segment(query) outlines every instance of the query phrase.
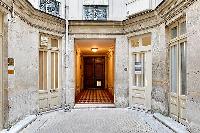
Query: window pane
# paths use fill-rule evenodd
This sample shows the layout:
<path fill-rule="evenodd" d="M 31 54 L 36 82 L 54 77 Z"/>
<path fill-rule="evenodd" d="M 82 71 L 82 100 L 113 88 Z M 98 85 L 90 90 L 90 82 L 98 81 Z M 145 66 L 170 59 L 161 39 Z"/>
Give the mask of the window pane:
<path fill-rule="evenodd" d="M 52 51 L 51 56 L 51 89 L 55 89 L 55 85 L 54 87 L 55 83 L 55 80 L 54 82 L 55 76 L 55 65 L 54 67 L 55 62 L 54 58 L 54 54 Z"/>
<path fill-rule="evenodd" d="M 177 93 L 177 46 L 172 46 L 171 49 L 171 91 L 175 93 Z"/>
<path fill-rule="evenodd" d="M 43 90 L 43 52 L 41 51 L 39 51 L 39 89 L 42 90 Z"/>
<path fill-rule="evenodd" d="M 139 47 L 139 39 L 133 38 L 135 39 L 131 39 L 131 43 L 132 47 Z"/>
<path fill-rule="evenodd" d="M 145 79 L 144 66 L 144 62 L 145 58 L 144 57 L 144 53 L 136 53 L 138 54 L 134 54 L 134 59 L 135 57 L 134 64 L 134 68 L 133 66 L 134 70 L 134 86 L 143 87 L 145 86 Z"/>
<path fill-rule="evenodd" d="M 142 45 L 145 46 L 151 45 L 151 36 L 146 36 L 148 37 L 143 37 L 142 40 Z"/>
<path fill-rule="evenodd" d="M 182 35 L 186 33 L 186 22 L 182 22 L 180 25 L 180 35 Z"/>
<path fill-rule="evenodd" d="M 44 86 L 44 90 L 47 90 L 47 52 L 46 51 L 42 52 L 44 53 L 44 57 L 43 61 L 44 61 L 43 67 L 43 71 L 44 77 L 43 75 Z"/>
<path fill-rule="evenodd" d="M 56 39 L 51 39 L 51 47 L 57 47 L 58 49 L 58 40 Z"/>
<path fill-rule="evenodd" d="M 177 26 L 171 29 L 171 39 L 173 39 L 177 37 Z"/>
<path fill-rule="evenodd" d="M 55 88 L 58 88 L 58 76 L 59 72 L 58 69 L 59 67 L 58 68 L 59 64 L 59 60 L 58 62 L 59 57 L 58 59 L 58 53 L 55 53 Z"/>
<path fill-rule="evenodd" d="M 187 74 L 186 76 L 186 49 L 184 44 L 186 43 L 181 43 L 180 46 L 181 50 L 180 48 L 181 54 L 181 95 L 186 95 L 187 87 L 186 82 L 187 84 L 186 78 Z"/>

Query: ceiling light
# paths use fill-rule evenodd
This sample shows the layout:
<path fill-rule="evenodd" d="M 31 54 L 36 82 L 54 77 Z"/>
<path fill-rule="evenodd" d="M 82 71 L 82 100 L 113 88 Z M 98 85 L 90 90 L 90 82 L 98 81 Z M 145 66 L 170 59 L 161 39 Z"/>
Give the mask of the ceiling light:
<path fill-rule="evenodd" d="M 98 48 L 91 48 L 92 53 L 93 52 L 97 52 L 98 50 Z"/>

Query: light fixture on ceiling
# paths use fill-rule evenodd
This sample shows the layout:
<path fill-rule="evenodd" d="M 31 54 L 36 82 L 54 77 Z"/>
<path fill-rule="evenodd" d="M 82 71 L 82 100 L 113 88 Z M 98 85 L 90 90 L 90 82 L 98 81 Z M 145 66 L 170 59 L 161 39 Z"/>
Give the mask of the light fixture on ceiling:
<path fill-rule="evenodd" d="M 91 48 L 91 51 L 95 53 L 96 52 L 98 51 L 98 48 Z"/>

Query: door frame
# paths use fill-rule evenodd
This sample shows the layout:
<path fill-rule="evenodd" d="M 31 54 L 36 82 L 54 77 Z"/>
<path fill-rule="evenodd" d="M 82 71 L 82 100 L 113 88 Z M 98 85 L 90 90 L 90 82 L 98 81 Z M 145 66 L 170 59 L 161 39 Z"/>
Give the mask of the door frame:
<path fill-rule="evenodd" d="M 143 34 L 135 36 L 128 38 L 129 42 L 129 81 L 129 105 L 132 106 L 139 106 L 142 108 L 144 108 L 150 110 L 151 108 L 151 100 L 152 82 L 152 34 L 150 33 L 145 33 L 147 34 Z M 135 86 L 133 82 L 134 67 L 133 66 L 133 54 L 138 54 L 140 53 L 144 53 L 144 63 L 145 61 L 144 67 L 145 75 L 144 80 L 147 81 L 143 87 Z M 142 38 L 145 37 L 149 37 L 151 38 L 150 45 L 144 46 L 142 44 Z M 139 40 L 135 43 L 137 43 L 137 46 L 132 44 L 131 39 L 135 40 Z M 143 99 L 143 105 L 137 105 L 140 104 L 136 102 L 141 102 Z M 141 101 L 136 101 L 136 99 L 139 100 Z M 134 97 L 135 99 L 132 98 Z"/>
<path fill-rule="evenodd" d="M 182 124 L 186 124 L 186 107 L 187 91 L 186 93 L 185 95 L 181 94 L 182 89 L 181 86 L 181 54 L 180 47 L 181 49 L 181 43 L 183 43 L 182 45 L 184 45 L 186 54 L 187 54 L 187 34 L 186 36 L 187 31 L 184 32 L 186 33 L 181 34 L 181 24 L 185 22 L 186 24 L 186 20 L 184 16 L 183 18 L 181 18 L 169 26 L 169 31 L 168 35 L 169 41 L 168 39 L 169 53 L 169 58 L 170 56 L 169 63 L 170 72 L 169 75 L 170 84 L 169 107 L 169 113 L 172 118 L 182 123 Z M 172 89 L 172 61 L 171 56 L 172 58 L 172 53 L 171 51 L 172 47 L 176 47 L 177 50 L 176 51 L 176 73 L 177 77 L 176 78 L 176 92 L 173 92 Z M 176 37 L 172 37 L 171 32 L 174 27 L 177 27 L 177 35 Z M 187 86 L 186 85 L 186 90 L 187 90 Z M 186 61 L 187 63 L 187 60 Z"/>

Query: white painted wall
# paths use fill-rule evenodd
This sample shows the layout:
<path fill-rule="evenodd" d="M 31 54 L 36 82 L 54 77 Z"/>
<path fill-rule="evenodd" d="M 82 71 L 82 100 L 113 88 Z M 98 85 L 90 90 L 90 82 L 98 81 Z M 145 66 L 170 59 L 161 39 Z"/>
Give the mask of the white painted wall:
<path fill-rule="evenodd" d="M 151 9 L 155 9 L 163 0 L 126 0 L 126 16 L 129 16 L 137 13 L 140 12 Z"/>

